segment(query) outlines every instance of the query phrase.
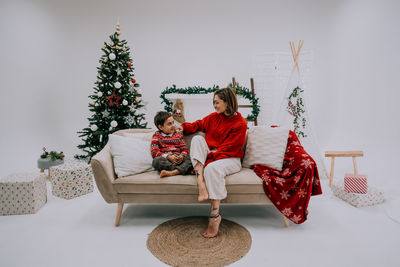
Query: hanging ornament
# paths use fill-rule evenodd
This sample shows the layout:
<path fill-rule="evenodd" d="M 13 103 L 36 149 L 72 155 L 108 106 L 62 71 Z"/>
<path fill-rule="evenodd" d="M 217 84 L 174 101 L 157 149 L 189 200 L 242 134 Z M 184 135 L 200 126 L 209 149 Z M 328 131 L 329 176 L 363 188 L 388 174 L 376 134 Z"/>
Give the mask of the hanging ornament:
<path fill-rule="evenodd" d="M 134 93 L 137 93 L 135 88 L 133 84 L 130 84 L 129 86 L 129 90 Z"/>
<path fill-rule="evenodd" d="M 110 106 L 114 105 L 119 106 L 119 102 L 122 97 L 117 96 L 115 93 L 114 91 L 113 94 L 110 96 L 105 97 L 109 100 L 109 106 Z"/>
<path fill-rule="evenodd" d="M 129 62 L 127 62 L 127 66 L 130 67 L 131 65 L 131 63 Z"/>
<path fill-rule="evenodd" d="M 118 124 L 115 120 L 114 120 L 110 123 L 111 127 L 115 128 Z"/>
<path fill-rule="evenodd" d="M 121 69 L 118 67 L 116 71 L 117 73 L 117 75 L 121 75 Z"/>
<path fill-rule="evenodd" d="M 131 112 L 135 113 L 136 111 L 136 109 L 134 105 L 133 104 L 129 106 Z"/>
<path fill-rule="evenodd" d="M 106 110 L 102 112 L 103 117 L 108 117 L 110 113 Z"/>
<path fill-rule="evenodd" d="M 106 59 L 108 58 L 104 59 L 104 63 L 107 63 L 108 60 Z"/>
<path fill-rule="evenodd" d="M 98 97 L 102 97 L 103 95 L 103 93 L 102 92 L 98 92 L 97 95 Z"/>
<path fill-rule="evenodd" d="M 133 123 L 134 125 L 134 117 L 129 114 L 129 115 L 124 118 L 125 123 L 129 125 L 130 127 Z"/>
<path fill-rule="evenodd" d="M 131 82 L 134 83 L 137 81 L 135 79 L 131 79 Z"/>
<path fill-rule="evenodd" d="M 118 44 L 117 46 L 116 44 L 115 49 L 118 50 L 119 48 Z"/>
<path fill-rule="evenodd" d="M 111 60 L 115 60 L 116 56 L 114 53 L 110 53 L 109 56 L 110 61 Z"/>
<path fill-rule="evenodd" d="M 124 99 L 122 102 L 122 103 L 124 106 L 128 105 L 128 101 Z"/>
<path fill-rule="evenodd" d="M 104 43 L 104 48 L 106 48 L 106 45 Z"/>
<path fill-rule="evenodd" d="M 96 131 L 97 131 L 98 128 L 97 125 L 93 125 L 90 127 L 93 132 Z"/>
<path fill-rule="evenodd" d="M 139 101 L 138 98 L 135 98 L 135 102 L 138 102 Z"/>
<path fill-rule="evenodd" d="M 115 84 L 114 82 L 114 87 L 118 89 L 121 87 L 121 83 L 120 82 L 116 82 Z"/>

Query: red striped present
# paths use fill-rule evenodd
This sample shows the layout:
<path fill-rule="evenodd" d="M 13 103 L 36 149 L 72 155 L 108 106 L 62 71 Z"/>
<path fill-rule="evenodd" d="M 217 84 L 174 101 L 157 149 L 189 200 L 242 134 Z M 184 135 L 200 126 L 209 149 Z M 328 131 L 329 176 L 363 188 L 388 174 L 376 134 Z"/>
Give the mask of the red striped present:
<path fill-rule="evenodd" d="M 347 173 L 346 175 L 345 173 L 344 184 L 344 188 L 346 192 L 353 193 L 357 193 L 366 194 L 368 190 L 367 177 L 367 176 L 368 175 Z"/>

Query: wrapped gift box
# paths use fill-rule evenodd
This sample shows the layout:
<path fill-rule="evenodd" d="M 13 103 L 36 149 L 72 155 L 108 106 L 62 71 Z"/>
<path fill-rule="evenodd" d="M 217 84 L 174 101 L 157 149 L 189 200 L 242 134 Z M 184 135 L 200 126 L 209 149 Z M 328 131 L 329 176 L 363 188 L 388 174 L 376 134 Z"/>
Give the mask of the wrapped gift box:
<path fill-rule="evenodd" d="M 67 199 L 71 199 L 88 193 L 93 192 L 93 175 L 92 170 L 90 165 L 83 161 L 79 160 L 70 160 L 64 162 L 64 164 L 56 166 L 50 167 L 50 177 L 52 185 L 52 194 L 58 197 Z"/>
<path fill-rule="evenodd" d="M 367 175 L 359 174 L 346 173 L 344 179 L 344 187 L 345 191 L 351 193 L 355 193 L 366 194 L 368 190 Z"/>
<path fill-rule="evenodd" d="M 384 202 L 384 198 L 383 193 L 376 189 L 376 188 L 369 186 L 366 194 L 360 194 L 356 193 L 346 192 L 344 188 L 344 181 L 338 182 L 340 181 L 334 181 L 331 188 L 335 196 L 347 202 L 356 207 L 372 206 Z"/>
<path fill-rule="evenodd" d="M 14 173 L 0 179 L 0 215 L 32 214 L 37 212 L 47 201 L 46 176 L 45 174 L 35 173 Z"/>

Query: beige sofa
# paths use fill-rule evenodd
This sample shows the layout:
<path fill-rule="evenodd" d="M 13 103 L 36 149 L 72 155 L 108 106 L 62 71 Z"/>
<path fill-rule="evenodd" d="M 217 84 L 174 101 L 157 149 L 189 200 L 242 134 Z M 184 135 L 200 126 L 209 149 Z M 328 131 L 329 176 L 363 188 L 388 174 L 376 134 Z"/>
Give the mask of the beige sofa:
<path fill-rule="evenodd" d="M 91 164 L 98 189 L 104 199 L 108 203 L 118 203 L 117 213 L 115 222 L 115 226 L 119 226 L 124 203 L 172 203 L 179 204 L 198 203 L 198 190 L 195 175 L 189 175 L 184 176 L 180 175 L 163 178 L 161 179 L 157 171 L 151 171 L 130 176 L 122 177 L 117 179 L 116 175 L 114 171 L 113 161 L 109 144 L 107 144 L 103 149 L 92 158 Z M 220 203 L 259 203 L 272 204 L 263 191 L 262 181 L 250 168 L 243 168 L 240 172 L 230 175 L 226 177 L 226 186 L 228 194 L 226 198 Z M 154 132 L 154 129 L 127 129 L 115 132 L 114 134 L 123 135 L 126 133 L 147 133 Z M 184 137 L 189 150 L 192 137 L 197 134 L 204 135 L 201 131 Z M 288 219 L 284 217 L 285 226 L 288 227 Z"/>

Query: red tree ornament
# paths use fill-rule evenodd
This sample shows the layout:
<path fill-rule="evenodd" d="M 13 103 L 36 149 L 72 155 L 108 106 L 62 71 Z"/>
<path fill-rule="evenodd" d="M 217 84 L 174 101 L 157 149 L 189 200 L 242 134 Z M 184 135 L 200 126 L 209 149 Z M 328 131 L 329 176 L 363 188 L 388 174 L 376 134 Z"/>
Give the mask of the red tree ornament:
<path fill-rule="evenodd" d="M 134 83 L 137 81 L 134 79 L 132 79 L 131 82 Z"/>
<path fill-rule="evenodd" d="M 109 100 L 109 106 L 112 106 L 114 104 L 117 106 L 119 106 L 119 102 L 121 98 L 122 97 L 117 96 L 115 93 L 114 91 L 113 94 L 110 96 L 105 97 Z"/>
<path fill-rule="evenodd" d="M 127 66 L 130 67 L 131 65 L 131 63 L 129 62 L 127 62 Z"/>

